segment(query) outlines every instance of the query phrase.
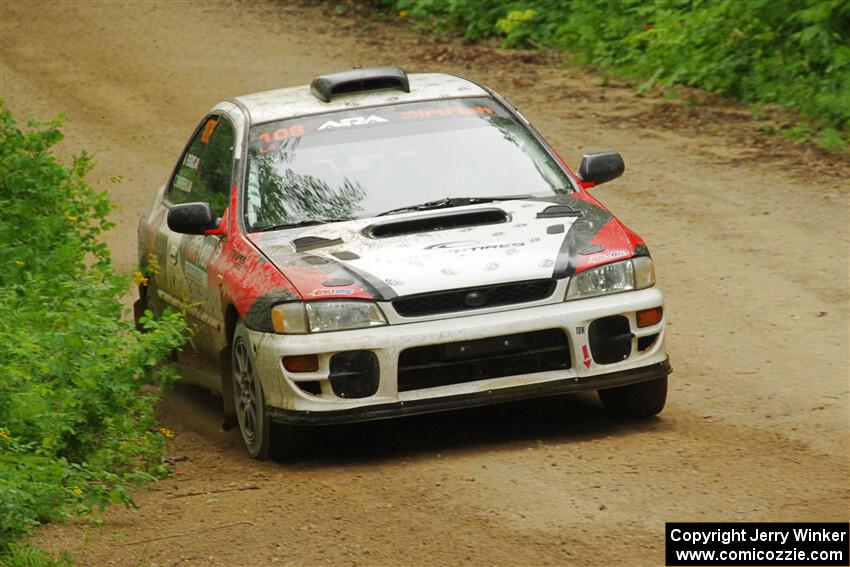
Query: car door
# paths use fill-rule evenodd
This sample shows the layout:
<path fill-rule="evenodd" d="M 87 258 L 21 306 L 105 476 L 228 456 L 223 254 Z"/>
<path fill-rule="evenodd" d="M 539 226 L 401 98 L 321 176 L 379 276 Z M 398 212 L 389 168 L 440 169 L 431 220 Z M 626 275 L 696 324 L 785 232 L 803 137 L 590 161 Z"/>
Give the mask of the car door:
<path fill-rule="evenodd" d="M 171 303 L 187 313 L 196 330 L 191 346 L 209 360 L 217 360 L 220 338 L 223 325 L 217 281 L 209 272 L 209 265 L 216 260 L 221 252 L 223 235 L 185 235 L 168 231 L 167 278 Z M 236 129 L 231 119 L 223 112 L 209 115 L 202 123 L 181 157 L 166 196 L 170 205 L 197 202 L 209 202 L 218 217 L 223 217 L 229 205 L 237 155 Z"/>

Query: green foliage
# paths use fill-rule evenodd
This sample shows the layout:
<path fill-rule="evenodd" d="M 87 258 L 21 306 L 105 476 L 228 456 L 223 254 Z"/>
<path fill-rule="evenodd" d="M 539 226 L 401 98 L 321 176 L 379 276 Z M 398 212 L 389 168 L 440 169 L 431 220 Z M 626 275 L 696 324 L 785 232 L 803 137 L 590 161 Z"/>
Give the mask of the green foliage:
<path fill-rule="evenodd" d="M 63 552 L 57 559 L 40 549 L 27 545 L 12 544 L 6 554 L 0 557 L 0 566 L 5 567 L 73 567 L 74 563 L 69 555 Z"/>
<path fill-rule="evenodd" d="M 574 52 L 579 62 L 642 78 L 641 88 L 678 84 L 694 86 L 750 102 L 776 103 L 805 115 L 817 130 L 829 129 L 828 133 L 819 137 L 828 146 L 847 140 L 850 129 L 850 3 L 845 0 L 597 0 L 523 0 L 504 2 L 500 0 L 378 0 L 430 24 L 435 30 L 461 33 L 471 40 L 487 36 L 502 36 L 507 46 L 543 45 Z"/>
<path fill-rule="evenodd" d="M 0 100 L 0 248 L 0 311 L 4 318 L 0 330 L 0 561 L 13 557 L 9 543 L 42 522 L 88 511 L 112 502 L 131 503 L 124 485 L 166 473 L 161 458 L 165 438 L 156 428 L 153 406 L 172 375 L 158 366 L 159 360 L 182 343 L 186 328 L 180 316 L 166 313 L 160 320 L 146 319 L 146 333 L 137 332 L 132 321 L 123 320 L 120 299 L 128 287 L 128 280 L 115 274 L 101 236 L 111 225 L 106 218 L 111 208 L 107 196 L 92 189 L 83 179 L 94 164 L 85 154 L 65 168 L 50 152 L 61 139 L 58 120 L 46 124 L 30 123 L 29 131 L 22 131 Z"/>
<path fill-rule="evenodd" d="M 505 45 L 513 47 L 521 47 L 530 43 L 535 31 L 535 21 L 537 17 L 537 11 L 530 9 L 525 10 L 517 10 L 509 11 L 505 18 L 499 19 L 496 23 L 496 27 L 505 37 Z"/>

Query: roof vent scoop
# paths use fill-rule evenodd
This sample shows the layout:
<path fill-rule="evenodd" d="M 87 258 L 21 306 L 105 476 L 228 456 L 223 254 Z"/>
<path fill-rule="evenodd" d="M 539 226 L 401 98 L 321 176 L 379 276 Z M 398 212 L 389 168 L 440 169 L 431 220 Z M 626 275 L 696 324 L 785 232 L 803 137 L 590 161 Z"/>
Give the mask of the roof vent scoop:
<path fill-rule="evenodd" d="M 401 90 L 405 92 L 410 92 L 409 82 L 406 72 L 398 66 L 387 66 L 351 70 L 317 77 L 311 82 L 311 92 L 315 97 L 324 102 L 330 102 L 333 97 L 338 95 L 377 90 L 390 89 Z"/>

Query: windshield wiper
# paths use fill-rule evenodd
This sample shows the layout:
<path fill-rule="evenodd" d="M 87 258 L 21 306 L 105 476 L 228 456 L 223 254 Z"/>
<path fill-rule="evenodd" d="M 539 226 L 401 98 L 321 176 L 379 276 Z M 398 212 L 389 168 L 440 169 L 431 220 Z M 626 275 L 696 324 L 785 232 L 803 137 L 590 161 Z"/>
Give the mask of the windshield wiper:
<path fill-rule="evenodd" d="M 265 225 L 251 228 L 250 232 L 261 232 L 294 228 L 339 222 L 343 222 L 347 219 L 309 219 L 291 223 L 269 225 Z"/>
<path fill-rule="evenodd" d="M 485 197 L 448 197 L 441 199 L 413 205 L 392 209 L 381 213 L 375 216 L 381 216 L 411 211 L 419 211 L 439 209 L 500 201 L 531 199 L 533 195 L 524 195 L 499 196 Z"/>

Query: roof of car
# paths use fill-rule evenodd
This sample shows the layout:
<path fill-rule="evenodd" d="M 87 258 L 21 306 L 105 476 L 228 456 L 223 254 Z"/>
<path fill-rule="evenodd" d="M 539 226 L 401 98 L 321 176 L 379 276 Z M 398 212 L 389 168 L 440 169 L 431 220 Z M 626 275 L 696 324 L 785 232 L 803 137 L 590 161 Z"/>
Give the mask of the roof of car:
<path fill-rule="evenodd" d="M 312 93 L 308 85 L 255 93 L 236 97 L 232 100 L 249 111 L 252 124 L 284 119 L 306 115 L 387 104 L 472 96 L 484 96 L 488 94 L 482 87 L 466 79 L 452 75 L 440 73 L 419 73 L 408 75 L 410 92 L 393 89 L 386 89 L 348 94 L 334 97 L 330 102 L 323 102 Z"/>

